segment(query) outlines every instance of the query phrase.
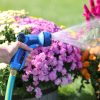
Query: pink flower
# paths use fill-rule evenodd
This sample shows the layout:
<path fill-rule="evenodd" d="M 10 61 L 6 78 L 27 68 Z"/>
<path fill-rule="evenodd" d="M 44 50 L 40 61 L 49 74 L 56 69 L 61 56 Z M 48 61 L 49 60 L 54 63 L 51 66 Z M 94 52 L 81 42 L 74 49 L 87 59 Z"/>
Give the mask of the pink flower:
<path fill-rule="evenodd" d="M 99 4 L 100 4 L 100 0 L 96 0 L 96 3 Z"/>
<path fill-rule="evenodd" d="M 61 72 L 63 68 L 62 66 L 58 65 L 57 67 L 56 65 L 56 70 L 59 72 Z"/>
<path fill-rule="evenodd" d="M 88 22 L 91 18 L 99 18 L 100 16 L 100 0 L 96 0 L 96 6 L 94 0 L 90 0 L 91 13 L 89 10 L 87 6 L 85 4 L 84 7 L 84 14 L 83 14 L 85 17 Z"/>
<path fill-rule="evenodd" d="M 90 0 L 90 2 L 91 12 L 96 16 L 97 15 L 96 12 L 96 8 L 94 2 L 94 0 Z"/>
<path fill-rule="evenodd" d="M 40 53 L 39 56 L 41 59 L 41 61 L 44 61 L 46 57 L 45 53 L 43 52 L 44 53 Z"/>
<path fill-rule="evenodd" d="M 66 62 L 68 62 L 69 63 L 73 61 L 72 59 L 74 59 L 70 56 L 72 55 L 68 56 L 67 55 Z"/>
<path fill-rule="evenodd" d="M 54 59 L 51 63 L 52 66 L 56 66 L 57 64 L 57 60 L 54 56 Z"/>
<path fill-rule="evenodd" d="M 80 60 L 77 64 L 79 68 L 82 68 L 82 62 Z"/>
<path fill-rule="evenodd" d="M 58 60 L 58 66 L 63 66 L 64 65 L 62 60 Z"/>
<path fill-rule="evenodd" d="M 36 96 L 35 94 L 36 98 L 40 98 L 42 96 L 42 92 L 40 88 L 38 87 L 35 88 Z"/>
<path fill-rule="evenodd" d="M 66 53 L 66 49 L 62 48 L 61 47 L 60 54 L 65 54 Z"/>
<path fill-rule="evenodd" d="M 62 84 L 61 83 L 61 79 L 59 78 L 55 80 L 55 84 L 58 85 Z"/>
<path fill-rule="evenodd" d="M 71 54 L 73 50 L 72 46 L 71 45 L 67 45 L 67 50 L 68 54 Z"/>
<path fill-rule="evenodd" d="M 48 82 L 49 80 L 49 76 L 47 74 L 45 77 L 45 81 Z"/>
<path fill-rule="evenodd" d="M 44 65 L 41 64 L 43 63 L 39 61 L 38 62 L 36 61 L 34 65 L 35 65 L 36 68 L 40 68 Z"/>
<path fill-rule="evenodd" d="M 33 75 L 35 76 L 33 76 L 33 81 L 38 81 L 38 76 Z"/>
<path fill-rule="evenodd" d="M 54 52 L 53 51 L 49 51 L 47 54 L 48 57 L 51 58 L 54 56 Z"/>
<path fill-rule="evenodd" d="M 66 54 L 67 53 L 64 54 L 59 56 L 59 60 L 64 61 L 62 62 L 66 62 L 67 59 L 65 58 L 67 57 Z"/>
<path fill-rule="evenodd" d="M 66 49 L 67 47 L 68 46 L 64 43 L 60 42 L 58 42 L 58 45 L 63 48 Z"/>
<path fill-rule="evenodd" d="M 22 80 L 25 82 L 27 82 L 29 77 L 28 75 L 24 74 L 22 76 Z"/>
<path fill-rule="evenodd" d="M 67 74 L 68 83 L 71 83 L 72 81 L 72 79 L 71 74 Z"/>
<path fill-rule="evenodd" d="M 61 71 L 62 75 L 66 75 L 67 71 L 64 67 Z"/>
<path fill-rule="evenodd" d="M 68 84 L 68 80 L 67 77 L 62 77 L 62 80 L 61 85 L 67 85 Z"/>
<path fill-rule="evenodd" d="M 87 21 L 90 20 L 91 16 L 91 13 L 85 3 L 84 8 L 84 14 L 83 14 L 86 18 Z"/>
<path fill-rule="evenodd" d="M 39 79 L 40 81 L 44 81 L 45 80 L 45 76 L 43 75 L 39 75 Z"/>
<path fill-rule="evenodd" d="M 57 77 L 56 73 L 57 72 L 54 71 L 50 72 L 49 77 L 51 81 L 54 81 Z"/>
<path fill-rule="evenodd" d="M 40 83 L 38 81 L 34 81 L 33 84 L 35 86 L 36 86 Z"/>
<path fill-rule="evenodd" d="M 96 12 L 99 17 L 100 15 L 100 3 L 99 0 L 96 6 Z"/>
<path fill-rule="evenodd" d="M 72 63 L 71 68 L 71 70 L 75 70 L 76 66 L 77 66 L 76 63 Z"/>
<path fill-rule="evenodd" d="M 19 21 L 21 18 L 18 16 L 16 16 L 14 17 L 16 21 Z"/>
<path fill-rule="evenodd" d="M 34 75 L 38 75 L 39 71 L 37 68 L 34 68 L 32 71 L 33 76 Z"/>
<path fill-rule="evenodd" d="M 90 4 L 91 8 L 94 8 L 95 7 L 94 0 L 90 0 Z"/>
<path fill-rule="evenodd" d="M 26 86 L 28 92 L 32 92 L 33 88 L 34 89 L 30 84 L 27 88 Z"/>
<path fill-rule="evenodd" d="M 32 68 L 28 66 L 28 67 L 25 68 L 26 74 L 29 75 L 32 73 Z M 30 65 L 31 65 L 31 64 L 30 63 Z"/>

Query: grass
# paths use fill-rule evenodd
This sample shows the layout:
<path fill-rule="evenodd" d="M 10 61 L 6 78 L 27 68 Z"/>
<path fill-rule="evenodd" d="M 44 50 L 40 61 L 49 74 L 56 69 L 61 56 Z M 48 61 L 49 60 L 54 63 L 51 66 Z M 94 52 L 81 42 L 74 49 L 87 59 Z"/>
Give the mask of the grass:
<path fill-rule="evenodd" d="M 38 17 L 42 17 L 43 18 L 54 22 L 59 25 L 63 25 L 67 27 L 73 25 L 77 23 L 81 23 L 84 19 L 82 15 L 83 11 L 83 3 L 87 2 L 89 0 L 0 0 L 0 10 L 2 11 L 7 10 L 11 10 L 11 9 L 15 10 L 19 10 L 24 9 L 29 12 L 30 15 Z M 80 85 L 80 79 L 77 80 L 73 83 L 67 86 L 59 88 L 59 95 L 60 100 L 85 100 L 83 99 L 88 100 L 95 100 L 95 98 L 92 86 L 90 85 L 86 85 L 86 87 L 83 91 L 82 93 L 78 93 L 77 91 Z"/>
<path fill-rule="evenodd" d="M 80 80 L 80 78 L 79 78 L 75 80 L 76 81 L 66 86 L 62 87 L 59 88 L 59 100 L 96 100 L 96 98 L 94 94 L 94 90 L 92 86 L 90 85 L 92 84 L 87 84 L 89 85 L 85 84 L 85 88 L 81 90 L 83 91 L 79 92 L 79 86 L 81 85 Z"/>
<path fill-rule="evenodd" d="M 0 10 L 5 10 L 12 9 L 16 10 L 17 8 L 17 10 L 24 9 L 29 12 L 29 14 L 33 15 L 34 16 L 40 17 L 53 21 L 59 25 L 63 25 L 68 26 L 73 25 L 77 23 L 81 23 L 79 22 L 82 21 L 84 19 L 82 15 L 83 11 L 83 2 L 85 2 L 88 0 L 0 0 Z"/>

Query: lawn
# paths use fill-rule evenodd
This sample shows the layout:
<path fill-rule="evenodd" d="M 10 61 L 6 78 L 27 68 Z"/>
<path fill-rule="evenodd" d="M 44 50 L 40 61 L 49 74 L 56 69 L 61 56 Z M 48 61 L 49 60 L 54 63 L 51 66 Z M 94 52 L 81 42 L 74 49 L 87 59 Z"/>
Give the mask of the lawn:
<path fill-rule="evenodd" d="M 24 9 L 29 12 L 29 14 L 33 15 L 34 16 L 40 17 L 53 21 L 58 24 L 60 25 L 64 25 L 68 26 L 73 25 L 77 23 L 81 23 L 79 22 L 82 21 L 84 19 L 82 15 L 83 11 L 83 3 L 84 3 L 89 0 L 0 0 L 0 10 L 5 10 L 12 9 L 16 10 L 17 8 L 17 10 Z"/>
<path fill-rule="evenodd" d="M 0 10 L 2 11 L 7 10 L 11 10 L 11 9 L 15 10 L 19 10 L 24 9 L 29 12 L 30 15 L 38 17 L 42 17 L 43 18 L 54 22 L 60 26 L 61 25 L 63 25 L 67 27 L 75 24 L 80 23 L 85 20 L 84 19 L 84 18 L 82 14 L 83 12 L 83 4 L 89 0 L 0 0 Z M 63 87 L 62 86 L 59 90 L 60 96 L 60 100 L 85 100 L 83 99 L 88 100 L 95 100 L 95 95 L 94 97 L 93 89 L 91 85 L 87 85 L 85 89 L 80 93 L 77 92 L 80 84 L 79 78 L 78 80 L 77 80 L 73 83 L 70 85 Z"/>

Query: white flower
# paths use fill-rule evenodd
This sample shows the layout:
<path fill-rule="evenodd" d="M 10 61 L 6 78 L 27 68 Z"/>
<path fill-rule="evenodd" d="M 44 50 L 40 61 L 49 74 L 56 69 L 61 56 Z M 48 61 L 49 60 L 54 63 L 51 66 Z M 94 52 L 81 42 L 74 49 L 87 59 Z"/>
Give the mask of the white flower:
<path fill-rule="evenodd" d="M 8 65 L 4 63 L 0 63 L 0 70 L 6 68 L 7 66 Z"/>
<path fill-rule="evenodd" d="M 3 24 L 5 25 L 1 25 L 0 28 L 0 32 L 4 31 L 5 30 L 5 26 L 7 25 Z M 1 19 L 0 22 L 1 24 Z"/>

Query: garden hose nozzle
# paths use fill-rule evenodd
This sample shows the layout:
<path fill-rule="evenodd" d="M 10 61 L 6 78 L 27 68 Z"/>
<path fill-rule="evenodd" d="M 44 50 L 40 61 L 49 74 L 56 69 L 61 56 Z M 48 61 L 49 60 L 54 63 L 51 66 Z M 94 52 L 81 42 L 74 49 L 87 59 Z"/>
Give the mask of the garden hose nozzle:
<path fill-rule="evenodd" d="M 31 48 L 37 48 L 39 46 L 50 46 L 51 42 L 51 34 L 48 32 L 42 32 L 39 34 L 31 34 L 25 35 L 24 33 L 20 33 L 17 38 L 17 40 L 22 42 L 26 44 Z M 24 50 L 20 48 L 18 50 L 12 59 L 10 63 L 10 67 L 17 70 L 21 70 L 24 66 L 27 55 L 29 52 Z"/>

